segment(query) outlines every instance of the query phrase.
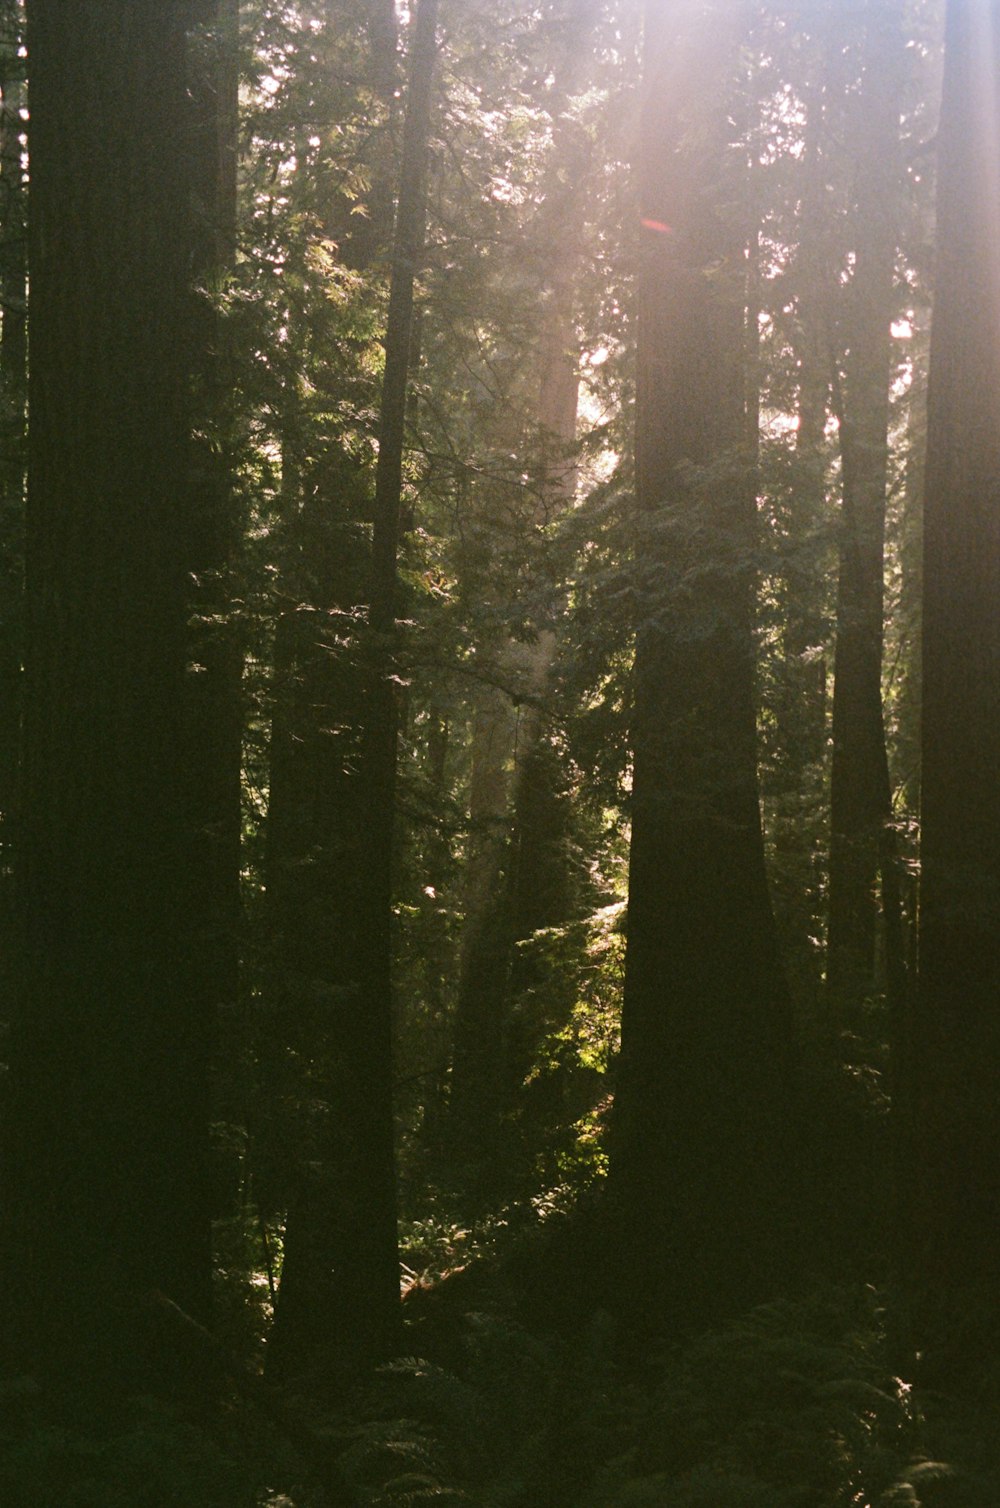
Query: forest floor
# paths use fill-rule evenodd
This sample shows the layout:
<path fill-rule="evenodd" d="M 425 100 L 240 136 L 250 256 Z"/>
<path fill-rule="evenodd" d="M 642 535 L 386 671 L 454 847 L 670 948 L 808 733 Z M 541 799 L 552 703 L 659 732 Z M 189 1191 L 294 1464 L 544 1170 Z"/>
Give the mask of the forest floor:
<path fill-rule="evenodd" d="M 41 1422 L 29 1384 L 8 1383 L 0 1400 L 0 1504 L 7 1508 L 319 1508 L 353 1502 L 364 1508 L 462 1504 L 483 1508 L 996 1508 L 1000 1503 L 1000 1431 L 996 1427 L 999 1368 L 959 1395 L 902 1380 L 890 1364 L 886 1296 L 869 1285 L 820 1282 L 707 1332 L 627 1360 L 610 1317 L 598 1311 L 552 1333 L 513 1318 L 502 1283 L 493 1285 L 488 1269 L 428 1286 L 408 1308 L 412 1354 L 396 1360 L 335 1406 L 317 1385 L 284 1394 L 277 1417 L 226 1388 L 211 1410 L 141 1399 L 126 1427 L 97 1434 Z"/>

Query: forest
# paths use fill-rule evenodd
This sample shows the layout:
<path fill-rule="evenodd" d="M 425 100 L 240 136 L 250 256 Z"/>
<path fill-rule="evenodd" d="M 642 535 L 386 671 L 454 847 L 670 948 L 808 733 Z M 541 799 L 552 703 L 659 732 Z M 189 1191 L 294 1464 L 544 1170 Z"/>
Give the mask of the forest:
<path fill-rule="evenodd" d="M 0 1504 L 15 1508 L 993 1508 L 1000 1504 L 1000 0 L 0 0 Z"/>

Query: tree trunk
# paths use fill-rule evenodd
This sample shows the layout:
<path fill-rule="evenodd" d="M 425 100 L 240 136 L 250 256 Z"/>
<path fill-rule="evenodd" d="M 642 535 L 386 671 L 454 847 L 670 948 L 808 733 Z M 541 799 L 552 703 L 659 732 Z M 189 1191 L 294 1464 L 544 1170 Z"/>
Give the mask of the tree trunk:
<path fill-rule="evenodd" d="M 626 979 L 612 1175 L 616 1217 L 627 1236 L 621 1259 L 620 1302 L 633 1322 L 651 1324 L 757 1296 L 769 1287 L 780 1242 L 780 1185 L 788 1178 L 782 1133 L 789 1113 L 790 1023 L 765 875 L 756 772 L 751 556 L 755 512 L 744 474 L 744 249 L 741 225 L 730 223 L 722 206 L 741 202 L 727 176 L 744 168 L 727 154 L 726 86 L 738 49 L 742 8 L 723 4 L 683 24 L 652 2 L 646 8 L 645 75 L 640 157 L 640 210 L 644 240 L 639 289 L 638 483 L 640 624 L 636 649 L 632 834 Z"/>
<path fill-rule="evenodd" d="M 348 1042 L 358 1004 L 357 962 L 363 919 L 359 877 L 367 860 L 362 742 L 365 688 L 353 609 L 361 594 L 367 561 L 360 523 L 369 504 L 364 473 L 348 456 L 325 455 L 321 480 L 315 481 L 300 457 L 302 418 L 294 379 L 284 391 L 280 592 L 286 603 L 275 628 L 265 881 L 267 898 L 268 976 L 261 1059 L 265 1102 L 255 1136 L 258 1151 L 255 1184 L 262 1213 L 287 1210 L 281 1287 L 266 1359 L 268 1376 L 279 1380 L 315 1364 L 352 1365 L 358 1349 L 352 1322 L 344 1326 L 335 1287 L 354 1240 L 347 1223 L 358 1216 L 344 1205 L 344 1166 L 354 1155 Z M 347 217 L 335 195 L 327 217 L 347 265 L 366 271 L 391 242 L 394 167 L 391 141 L 383 128 L 371 148 L 370 214 Z M 367 8 L 368 73 L 388 123 L 393 114 L 397 63 L 396 23 L 392 5 L 373 0 Z M 328 6 L 327 26 L 337 24 L 338 7 Z"/>
<path fill-rule="evenodd" d="M 373 93 L 382 105 L 384 117 L 371 145 L 371 184 L 368 194 L 368 212 L 364 215 L 352 215 L 339 236 L 346 265 L 363 270 L 388 252 L 392 239 L 394 203 L 394 174 L 397 155 L 394 129 L 398 115 L 397 94 L 399 82 L 398 44 L 399 40 L 395 0 L 365 0 L 365 22 L 368 38 L 369 76 Z M 339 10 L 335 4 L 330 12 Z"/>
<path fill-rule="evenodd" d="M 985 1280 L 993 1307 L 1000 1268 L 1000 804 L 997 758 L 1000 729 L 1000 301 L 997 229 L 1000 218 L 996 123 L 1000 99 L 1000 35 L 994 6 L 982 0 L 950 0 L 947 11 L 944 84 L 939 135 L 937 264 L 931 341 L 924 544 L 922 855 L 918 1004 L 914 1045 L 916 1206 L 912 1244 L 917 1274 L 941 1310 L 954 1290 L 970 1280 Z"/>
<path fill-rule="evenodd" d="M 354 877 L 352 959 L 345 981 L 330 1102 L 330 1124 L 322 1172 L 288 1216 L 286 1255 L 269 1365 L 279 1376 L 315 1364 L 351 1369 L 390 1355 L 399 1337 L 399 1273 L 392 1081 L 392 866 L 398 714 L 394 674 L 398 546 L 405 414 L 413 319 L 414 276 L 424 246 L 425 174 L 436 44 L 436 0 L 421 0 L 415 19 L 391 280 L 376 481 L 366 657 L 361 686 L 356 801 L 360 804 L 365 847 Z"/>
<path fill-rule="evenodd" d="M 0 344 L 0 580 L 0 980 L 8 986 L 2 993 L 8 999 L 13 987 L 13 871 L 15 863 L 23 643 L 23 554 L 26 390 L 27 381 L 25 188 L 22 161 L 24 129 L 20 114 L 24 101 L 24 62 L 18 52 L 22 32 L 19 8 L 14 0 L 6 0 L 0 11 L 0 307 L 3 311 Z"/>
<path fill-rule="evenodd" d="M 876 990 L 877 885 L 884 832 L 891 816 L 882 708 L 883 586 L 892 302 L 900 195 L 899 122 L 903 44 L 893 12 L 880 4 L 868 6 L 864 69 L 856 111 L 857 184 L 853 209 L 855 220 L 854 269 L 848 293 L 843 394 L 838 406 L 843 482 L 832 725 L 831 824 L 827 982 L 836 1016 Z"/>
<path fill-rule="evenodd" d="M 15 1366 L 38 1370 L 52 1387 L 89 1394 L 150 1377 L 138 1302 L 149 1289 L 160 1289 L 196 1317 L 207 1314 L 211 1265 L 206 1170 L 210 1012 L 189 949 L 200 922 L 192 907 L 192 877 L 205 859 L 188 807 L 182 740 L 187 655 L 188 577 L 195 549 L 188 430 L 192 167 L 188 143 L 184 8 L 99 0 L 82 8 L 69 0 L 38 0 L 27 7 L 31 61 L 31 342 L 23 836 L 19 879 L 24 927 L 24 985 L 13 1026 L 7 1205 L 9 1347 Z"/>
<path fill-rule="evenodd" d="M 829 144 L 823 89 L 818 76 L 803 89 L 805 121 L 801 177 L 801 231 L 793 270 L 796 300 L 792 343 L 799 375 L 796 408 L 795 462 L 779 563 L 781 636 L 773 703 L 776 728 L 776 757 L 767 795 L 772 811 L 775 909 L 790 977 L 798 973 L 813 992 L 821 977 L 823 956 L 815 941 L 824 931 L 825 900 L 816 807 L 821 790 L 825 804 L 824 772 L 827 730 L 827 579 L 830 564 L 821 543 L 826 530 L 828 446 L 825 435 L 830 389 L 830 307 L 836 284 L 826 244 L 829 235 L 826 179 Z M 829 75 L 827 49 L 814 64 L 818 74 Z"/>
<path fill-rule="evenodd" d="M 233 453 L 232 370 L 227 348 L 228 332 L 214 300 L 235 256 L 237 204 L 238 74 L 238 0 L 203 0 L 197 31 L 192 34 L 189 72 L 194 246 L 191 266 L 199 289 L 194 306 L 196 366 L 197 430 L 193 453 L 194 536 L 192 541 L 189 658 L 185 713 L 187 800 L 191 819 L 203 842 L 203 862 L 190 877 L 192 911 L 199 921 L 192 943 L 192 963 L 202 970 L 201 994 L 221 1011 L 218 1020 L 234 1024 L 239 987 L 243 708 L 241 691 L 244 650 L 241 627 L 233 611 L 234 586 L 232 576 L 241 537 L 241 521 L 232 486 Z"/>

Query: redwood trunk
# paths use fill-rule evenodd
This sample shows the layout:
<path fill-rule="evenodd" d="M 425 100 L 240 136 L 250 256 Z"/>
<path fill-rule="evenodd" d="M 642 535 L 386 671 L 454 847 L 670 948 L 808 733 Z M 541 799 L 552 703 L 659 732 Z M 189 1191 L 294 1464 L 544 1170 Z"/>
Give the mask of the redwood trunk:
<path fill-rule="evenodd" d="M 982 1279 L 995 1286 L 1000 1270 L 1000 786 L 997 776 L 1000 741 L 1000 323 L 1000 179 L 997 174 L 997 111 L 1000 106 L 1000 35 L 994 7 L 980 0 L 950 0 L 947 16 L 945 73 L 939 136 L 938 245 L 930 362 L 924 553 L 922 853 L 918 1007 L 914 1047 L 917 1202 L 912 1240 L 919 1277 L 934 1289 L 937 1307 L 965 1280 Z"/>
<path fill-rule="evenodd" d="M 23 555 L 26 387 L 27 380 L 25 188 L 22 167 L 23 124 L 19 115 L 24 101 L 24 62 L 18 51 L 22 36 L 19 8 L 12 0 L 5 0 L 0 10 L 0 307 L 3 319 L 0 340 L 0 607 L 0 955 L 0 981 L 7 983 L 6 996 L 12 985 L 13 866 L 15 862 L 23 637 Z"/>
<path fill-rule="evenodd" d="M 206 1086 L 212 1025 L 190 943 L 200 921 L 192 910 L 191 884 L 205 857 L 187 805 L 180 726 L 186 703 L 188 576 L 194 547 L 187 426 L 192 239 L 183 7 L 109 1 L 37 0 L 27 8 L 31 68 L 31 342 L 23 836 L 20 872 L 24 930 L 24 983 L 12 1034 L 7 1234 L 11 1322 L 7 1338 L 16 1366 L 38 1370 L 54 1388 L 89 1392 L 150 1378 L 139 1307 L 146 1291 L 159 1288 L 192 1315 L 207 1314 L 211 1267 L 206 1175 Z"/>
<path fill-rule="evenodd" d="M 882 4 L 869 6 L 862 82 L 857 107 L 856 167 L 854 270 L 848 293 L 844 390 L 839 408 L 843 496 L 841 520 L 832 729 L 831 822 L 827 979 L 836 1014 L 873 994 L 877 987 L 876 946 L 879 915 L 878 881 L 885 831 L 891 815 L 882 708 L 883 589 L 892 303 L 900 193 L 899 134 L 900 65 L 904 48 L 893 13 Z"/>
<path fill-rule="evenodd" d="M 767 1290 L 777 1258 L 783 1124 L 789 1112 L 789 1016 L 766 883 L 757 789 L 751 567 L 755 512 L 744 474 L 744 245 L 722 206 L 741 197 L 719 186 L 727 171 L 725 87 L 737 51 L 740 11 L 725 4 L 682 25 L 657 4 L 647 5 L 640 186 L 644 244 L 639 289 L 638 465 L 640 626 L 636 653 L 631 867 L 623 1036 L 612 1178 L 623 1241 L 620 1301 L 635 1321 L 655 1324 L 668 1316 L 698 1315 Z"/>
<path fill-rule="evenodd" d="M 436 45 L 436 0 L 421 0 L 415 16 L 390 292 L 376 478 L 367 639 L 355 734 L 358 777 L 355 796 L 363 821 L 364 845 L 352 882 L 352 959 L 333 987 L 339 995 L 333 1076 L 322 1086 L 331 1092 L 329 1143 L 322 1148 L 324 1168 L 289 1213 L 286 1256 L 269 1365 L 280 1375 L 314 1364 L 354 1369 L 387 1356 L 398 1342 L 400 1324 L 393 1099 L 392 1002 L 392 871 L 398 719 L 395 677 L 397 567 L 406 404 L 412 338 L 415 271 L 424 245 L 425 175 Z"/>

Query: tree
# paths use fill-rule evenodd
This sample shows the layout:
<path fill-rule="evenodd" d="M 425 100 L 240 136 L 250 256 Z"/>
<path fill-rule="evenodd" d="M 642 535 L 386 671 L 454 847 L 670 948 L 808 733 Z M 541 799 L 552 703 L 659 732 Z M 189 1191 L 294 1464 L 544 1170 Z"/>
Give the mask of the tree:
<path fill-rule="evenodd" d="M 399 1305 L 392 1032 L 392 900 L 398 716 L 395 668 L 398 546 L 401 527 L 402 468 L 413 321 L 414 281 L 424 239 L 426 164 L 436 46 L 436 0 L 421 0 L 415 16 L 392 262 L 373 512 L 373 527 L 357 753 L 359 777 L 357 790 L 366 848 L 352 881 L 355 888 L 353 954 L 335 1049 L 338 1061 L 331 1124 L 334 1134 L 323 1184 L 297 1214 L 295 1266 L 285 1270 L 274 1336 L 286 1351 L 283 1368 L 319 1358 L 351 1367 L 385 1357 L 398 1339 Z"/>
<path fill-rule="evenodd" d="M 878 875 L 889 868 L 885 844 L 892 808 L 882 709 L 885 525 L 889 443 L 888 436 L 893 294 L 900 200 L 900 106 L 904 52 L 895 9 L 879 4 L 867 6 L 863 69 L 855 106 L 855 182 L 852 195 L 854 261 L 841 337 L 845 352 L 843 392 L 838 377 L 836 407 L 840 433 L 843 497 L 839 534 L 840 547 L 832 724 L 831 831 L 827 981 L 836 1007 L 858 1003 L 875 989 Z"/>
<path fill-rule="evenodd" d="M 0 579 L 0 703 L 3 731 L 0 735 L 0 939 L 5 977 L 12 979 L 12 880 L 15 846 L 23 627 L 23 542 L 27 358 L 26 319 L 25 189 L 23 167 L 23 134 L 24 64 L 18 52 L 23 30 L 21 7 L 13 0 L 0 7 L 0 308 L 2 312 L 2 339 L 0 343 L 0 551 L 3 563 Z"/>
<path fill-rule="evenodd" d="M 741 7 L 685 8 L 675 15 L 647 5 L 639 194 L 643 242 L 639 289 L 638 484 L 638 607 L 633 727 L 634 764 L 627 956 L 613 1177 L 626 1249 L 625 1305 L 637 1316 L 695 1313 L 766 1288 L 776 1247 L 784 1126 L 789 1113 L 790 1022 L 766 883 L 757 790 L 751 609 L 754 507 L 744 462 L 745 230 L 731 206 L 740 204 L 724 103 L 744 16 Z"/>
<path fill-rule="evenodd" d="M 522 608 L 528 632 L 496 650 L 504 687 L 480 687 L 474 711 L 470 797 L 471 838 L 461 964 L 456 1005 L 449 1107 L 454 1155 L 495 1177 L 502 1154 L 501 1121 L 510 1110 L 526 1066 L 512 1018 L 512 996 L 527 985 L 515 948 L 537 929 L 567 921 L 566 847 L 567 807 L 549 709 L 563 584 L 539 580 L 538 564 L 529 560 L 513 592 L 528 600 Z M 590 144 L 585 130 L 570 112 L 572 97 L 580 86 L 595 19 L 592 0 L 581 0 L 552 16 L 553 35 L 544 38 L 542 103 L 552 123 L 552 143 L 540 183 L 540 201 L 530 228 L 540 329 L 520 369 L 511 407 L 529 390 L 528 411 L 521 418 L 520 432 L 508 437 L 525 464 L 537 472 L 536 491 L 524 534 L 540 534 L 568 511 L 575 493 L 579 363 L 576 304 L 583 239 Z"/>
<path fill-rule="evenodd" d="M 193 361 L 191 186 L 185 8 L 101 0 L 82 11 L 65 0 L 27 7 L 32 96 L 30 261 L 32 293 L 27 571 L 27 644 L 20 897 L 25 976 L 12 1031 L 6 1239 L 11 1358 L 60 1389 L 98 1391 L 150 1378 L 152 1361 L 141 1317 L 143 1296 L 160 1289 L 194 1316 L 208 1315 L 210 1275 L 206 1089 L 213 1022 L 191 943 L 201 923 L 192 908 L 205 846 L 192 818 L 184 757 L 190 572 L 198 559 L 189 437 L 189 382 Z"/>
<path fill-rule="evenodd" d="M 188 656 L 183 724 L 188 816 L 201 840 L 203 860 L 190 876 L 192 913 L 199 922 L 190 944 L 192 960 L 202 971 L 199 993 L 221 1020 L 234 1017 L 240 982 L 241 860 L 244 632 L 233 602 L 240 594 L 236 579 L 244 525 L 235 488 L 233 368 L 229 322 L 221 309 L 223 290 L 235 262 L 237 218 L 238 63 L 239 0 L 203 0 L 190 38 L 188 74 L 192 226 L 192 268 L 195 284 L 191 412 L 194 427 L 191 482 L 192 508 Z"/>
<path fill-rule="evenodd" d="M 831 457 L 826 431 L 829 410 L 831 330 L 838 269 L 832 246 L 833 200 L 838 173 L 834 142 L 840 138 L 845 50 L 829 33 L 839 22 L 832 12 L 808 15 L 808 26 L 793 32 L 793 48 L 780 52 L 780 78 L 790 80 L 801 101 L 801 116 L 790 129 L 780 90 L 771 93 L 770 141 L 760 147 L 785 193 L 761 191 L 778 228 L 768 227 L 778 267 L 785 266 L 766 293 L 768 340 L 761 337 L 761 405 L 795 417 L 791 455 L 787 437 L 761 435 L 762 512 L 770 513 L 775 550 L 773 596 L 775 664 L 762 675 L 762 721 L 774 744 L 761 776 L 774 851 L 771 880 L 779 933 L 790 980 L 817 985 L 824 960 L 819 942 L 825 931 L 827 704 L 827 651 L 829 638 L 830 516 L 828 479 Z M 779 51 L 780 39 L 768 35 L 763 49 Z"/>
<path fill-rule="evenodd" d="M 995 1284 L 998 1271 L 1000 1048 L 997 1007 L 1000 991 L 1000 791 L 996 777 L 1000 714 L 1000 511 L 1000 271 L 996 234 L 1000 205 L 995 121 L 1000 95 L 1000 26 L 989 0 L 949 0 L 946 23 L 944 80 L 938 143 L 937 251 L 930 359 L 925 500 L 919 987 L 913 1041 L 915 1206 L 910 1238 L 918 1280 L 940 1309 L 954 1289 L 972 1280 Z"/>
<path fill-rule="evenodd" d="M 297 15 L 290 31 L 286 12 L 265 7 L 256 29 L 261 68 L 281 73 L 284 85 L 276 107 L 262 94 L 252 128 L 260 141 L 251 200 L 250 240 L 262 261 L 251 285 L 261 289 L 259 368 L 247 399 L 271 432 L 281 460 L 277 496 L 264 504 L 268 554 L 261 556 L 269 743 L 260 754 L 267 809 L 262 870 L 264 949 L 255 1048 L 258 1092 L 249 1111 L 255 1192 L 261 1216 L 285 1218 L 281 1282 L 265 1367 L 273 1380 L 309 1367 L 321 1353 L 335 1363 L 355 1359 L 370 1319 L 341 1286 L 344 1262 L 364 1232 L 364 1214 L 345 1214 L 344 1166 L 354 1154 L 351 1023 L 360 1009 L 357 967 L 366 840 L 362 754 L 365 673 L 358 641 L 369 551 L 366 537 L 373 467 L 362 459 L 373 444 L 385 271 L 391 241 L 396 163 L 391 123 L 398 64 L 394 7 L 368 3 L 355 7 L 333 1 Z M 280 175 L 287 174 L 287 194 L 273 189 Z"/>

